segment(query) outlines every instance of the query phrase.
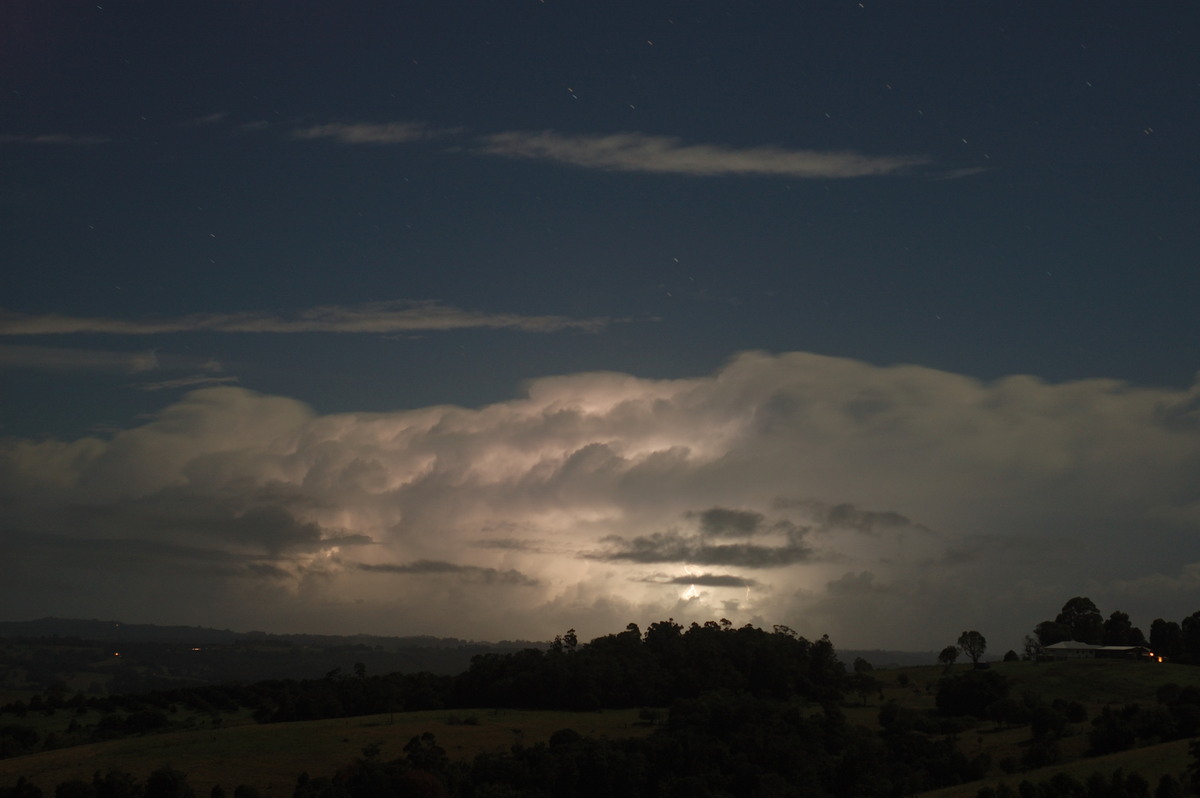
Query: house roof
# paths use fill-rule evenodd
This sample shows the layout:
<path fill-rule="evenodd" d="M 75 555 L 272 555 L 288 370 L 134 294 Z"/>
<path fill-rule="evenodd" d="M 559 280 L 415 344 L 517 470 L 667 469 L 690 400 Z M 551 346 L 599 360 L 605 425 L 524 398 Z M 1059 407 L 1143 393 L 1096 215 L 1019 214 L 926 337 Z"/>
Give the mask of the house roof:
<path fill-rule="evenodd" d="M 1103 645 L 1089 644 L 1072 640 L 1068 640 L 1045 646 L 1043 650 L 1056 651 L 1081 650 L 1104 651 L 1131 651 L 1137 649 L 1145 649 L 1145 646 L 1135 645 Z"/>

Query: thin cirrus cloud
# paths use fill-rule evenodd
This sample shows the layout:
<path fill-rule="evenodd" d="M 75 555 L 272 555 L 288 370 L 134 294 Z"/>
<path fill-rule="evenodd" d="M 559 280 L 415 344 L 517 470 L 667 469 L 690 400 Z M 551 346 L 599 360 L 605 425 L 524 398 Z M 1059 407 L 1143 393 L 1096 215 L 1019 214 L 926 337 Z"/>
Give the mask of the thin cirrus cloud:
<path fill-rule="evenodd" d="M 366 123 L 351 124 L 345 123 L 330 123 L 292 130 L 293 138 L 310 140 L 319 139 L 332 139 L 341 143 L 358 144 L 388 144 L 407 143 L 427 139 L 439 135 L 438 131 L 432 131 L 422 124 L 409 122 L 395 122 L 374 124 Z"/>
<path fill-rule="evenodd" d="M 86 146 L 107 143 L 111 141 L 109 137 L 89 135 L 83 135 L 52 133 L 45 133 L 41 134 L 0 134 L 0 144 L 35 145 L 53 145 Z"/>
<path fill-rule="evenodd" d="M 156 370 L 161 366 L 158 355 L 152 350 L 137 352 L 128 352 L 71 348 L 0 344 L 0 368 L 22 368 L 56 372 L 109 372 L 135 374 Z"/>
<path fill-rule="evenodd" d="M 186 377 L 162 381 L 139 383 L 135 387 L 141 390 L 153 392 L 163 390 L 186 388 L 196 388 L 236 383 L 240 381 L 238 377 L 230 375 L 221 376 L 205 375 L 193 375 Z"/>
<path fill-rule="evenodd" d="M 398 333 L 480 328 L 511 329 L 528 332 L 551 332 L 572 329 L 595 332 L 615 320 L 605 318 L 580 319 L 554 315 L 538 316 L 470 311 L 431 302 L 376 302 L 352 306 L 324 306 L 303 310 L 291 316 L 262 312 L 196 314 L 158 319 L 132 320 L 103 317 L 79 317 L 56 314 L 26 314 L 9 312 L 0 315 L 0 335 L 48 335 L 82 333 L 129 335 L 150 335 L 187 332 L 257 333 Z"/>
<path fill-rule="evenodd" d="M 920 156 L 872 156 L 851 152 L 826 152 L 770 146 L 736 148 L 713 144 L 687 144 L 678 138 L 629 132 L 607 135 L 566 135 L 551 131 L 511 131 L 484 136 L 478 151 L 489 155 L 552 161 L 586 168 L 699 176 L 754 175 L 800 178 L 850 178 L 896 174 L 927 164 L 930 159 Z"/>
<path fill-rule="evenodd" d="M 514 130 L 479 136 L 466 151 L 484 155 L 555 162 L 592 169 L 699 176 L 752 175 L 815 179 L 850 178 L 898 174 L 930 163 L 925 156 L 874 156 L 845 151 L 828 152 L 775 146 L 735 147 L 709 143 L 687 143 L 677 137 L 648 135 L 640 132 L 570 135 L 551 130 L 529 131 Z M 347 144 L 403 144 L 447 137 L 458 131 L 433 130 L 418 122 L 386 123 L 330 123 L 292 130 L 292 137 L 305 140 L 328 139 Z"/>

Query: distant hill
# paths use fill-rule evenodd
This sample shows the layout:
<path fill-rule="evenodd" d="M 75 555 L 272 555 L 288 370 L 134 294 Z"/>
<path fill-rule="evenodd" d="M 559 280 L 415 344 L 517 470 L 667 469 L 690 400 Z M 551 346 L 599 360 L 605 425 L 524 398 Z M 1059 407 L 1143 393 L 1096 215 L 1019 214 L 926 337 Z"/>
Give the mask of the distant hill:
<path fill-rule="evenodd" d="M 429 636 L 390 637 L 365 635 L 339 636 L 329 635 L 246 633 L 201 627 L 131 624 L 115 621 L 47 618 L 30 621 L 0 622 L 0 638 L 8 643 L 0 649 L 0 690 L 44 690 L 56 684 L 90 692 L 142 692 L 153 689 L 233 682 L 247 683 L 267 679 L 312 679 L 339 670 L 350 673 L 360 664 L 371 674 L 425 672 L 451 676 L 467 670 L 474 655 L 509 652 L 529 648 L 545 648 L 548 644 L 523 641 L 479 642 Z"/>
<path fill-rule="evenodd" d="M 294 645 L 329 646 L 364 645 L 392 650 L 412 648 L 459 648 L 465 646 L 478 646 L 511 650 L 529 647 L 546 647 L 546 643 L 523 641 L 480 642 L 424 635 L 410 636 L 277 634 L 258 631 L 244 632 L 193 626 L 162 626 L 150 624 L 134 624 L 105 620 L 88 620 L 48 617 L 29 621 L 0 621 L 0 638 L 30 638 L 55 637 L 107 642 L 164 642 L 194 644 L 231 644 L 239 642 L 282 642 Z"/>
<path fill-rule="evenodd" d="M 862 650 L 837 649 L 838 659 L 849 668 L 859 656 L 868 662 L 876 669 L 911 667 L 937 664 L 938 652 L 928 651 Z"/>

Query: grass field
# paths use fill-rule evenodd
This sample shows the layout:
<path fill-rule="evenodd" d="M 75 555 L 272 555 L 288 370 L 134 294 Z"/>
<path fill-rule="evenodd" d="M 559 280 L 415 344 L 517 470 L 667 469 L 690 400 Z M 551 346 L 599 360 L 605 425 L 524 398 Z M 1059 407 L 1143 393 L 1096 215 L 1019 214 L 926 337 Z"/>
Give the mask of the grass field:
<path fill-rule="evenodd" d="M 1019 699 L 1029 693 L 1048 703 L 1056 699 L 1081 702 L 1087 708 L 1089 719 L 1100 713 L 1105 706 L 1118 707 L 1132 703 L 1150 706 L 1157 703 L 1157 691 L 1164 684 L 1200 687 L 1200 667 L 1180 665 L 1104 660 L 1077 660 L 1048 663 L 1015 662 L 994 664 L 990 666 L 1010 680 L 1012 697 Z M 1014 788 L 1023 780 L 1034 782 L 1045 781 L 1058 772 L 1065 772 L 1082 781 L 1095 772 L 1110 774 L 1118 768 L 1141 773 L 1153 785 L 1165 772 L 1179 776 L 1189 762 L 1188 740 L 1179 740 L 1099 757 L 1086 757 L 1087 733 L 1091 729 L 1090 721 L 1074 726 L 1074 733 L 1058 742 L 1065 762 L 1050 767 L 1014 774 L 1003 774 L 996 765 L 1007 756 L 1017 760 L 1030 736 L 1029 728 L 997 729 L 990 723 L 981 724 L 976 731 L 961 735 L 960 749 L 969 754 L 985 751 L 990 754 L 994 766 L 988 778 L 962 786 L 926 793 L 923 798 L 953 798 L 974 796 L 981 787 L 1003 782 Z M 927 669 L 909 669 L 909 683 L 926 684 L 939 671 Z M 910 706 L 933 705 L 934 695 L 930 692 L 910 702 Z M 899 688 L 888 688 L 884 695 L 908 694 L 914 698 L 912 690 L 895 692 Z M 879 674 L 887 678 L 891 670 Z"/>
<path fill-rule="evenodd" d="M 117 768 L 143 779 L 153 770 L 167 764 L 186 772 L 197 796 L 207 796 L 215 783 L 230 791 L 239 783 L 254 786 L 265 796 L 290 796 L 298 774 L 330 775 L 362 754 L 363 747 L 378 743 L 385 761 L 403 756 L 403 746 L 414 736 L 430 731 L 452 759 L 467 760 L 483 751 L 503 751 L 518 742 L 528 745 L 547 740 L 554 731 L 568 727 L 584 735 L 617 738 L 649 734 L 653 728 L 638 724 L 638 710 L 573 713 L 481 709 L 406 713 L 298 723 L 257 725 L 244 715 L 224 717 L 221 728 L 198 728 L 61 749 L 0 761 L 0 786 L 7 786 L 23 775 L 50 795 L 59 782 L 74 778 L 90 779 L 95 771 Z M 1154 705 L 1158 688 L 1167 683 L 1200 687 L 1200 667 L 1084 660 L 1058 663 L 994 663 L 992 668 L 1010 680 L 1014 699 L 1034 694 L 1047 703 L 1057 699 L 1082 702 L 1092 718 L 1107 705 L 1118 707 L 1128 703 Z M 1163 772 L 1180 773 L 1188 762 L 1187 741 L 1178 741 L 1098 758 L 1085 758 L 1089 723 L 1075 724 L 1070 735 L 1059 741 L 1064 763 L 1038 771 L 1004 775 L 997 764 L 1006 758 L 1018 761 L 1030 736 L 1029 727 L 997 728 L 994 723 L 984 722 L 959 736 L 959 745 L 966 754 L 989 753 L 994 767 L 986 780 L 928 794 L 937 798 L 972 796 L 985 784 L 1043 780 L 1062 770 L 1082 779 L 1096 771 L 1110 773 L 1117 768 L 1139 771 L 1154 784 Z M 916 710 L 932 710 L 942 667 L 925 666 L 874 672 L 882 688 L 863 697 L 850 696 L 844 711 L 852 724 L 877 728 L 880 703 L 890 700 Z M 67 712 L 35 721 L 43 733 L 70 720 Z M 470 717 L 478 720 L 477 725 L 450 721 Z M 969 668 L 958 664 L 956 672 Z"/>
<path fill-rule="evenodd" d="M 237 784 L 253 785 L 264 796 L 290 796 L 299 773 L 306 771 L 313 776 L 328 776 L 361 755 L 363 747 L 379 742 L 384 761 L 403 757 L 403 747 L 412 737 L 430 731 L 452 759 L 470 759 L 482 751 L 504 751 L 518 742 L 528 745 L 545 741 L 558 729 L 571 728 L 583 735 L 615 738 L 649 734 L 651 727 L 637 724 L 638 710 L 614 710 L 592 713 L 575 713 L 484 709 L 387 714 L 343 719 L 279 724 L 230 726 L 225 728 L 167 733 L 67 748 L 0 761 L 0 785 L 8 786 L 23 775 L 50 796 L 58 782 L 76 778 L 90 780 L 94 772 L 114 768 L 132 773 L 143 781 L 152 770 L 167 764 L 186 773 L 197 796 L 207 796 L 214 784 L 220 784 L 229 795 Z M 453 717 L 478 719 L 478 725 L 449 722 Z"/>
<path fill-rule="evenodd" d="M 1188 761 L 1188 745 L 1191 740 L 1177 740 L 1171 742 L 1136 749 L 1100 757 L 1084 758 L 1068 763 L 1010 775 L 996 775 L 971 783 L 924 793 L 920 798 L 973 798 L 981 788 L 1005 783 L 1015 790 L 1020 783 L 1025 780 L 1036 783 L 1048 780 L 1057 773 L 1064 772 L 1083 782 L 1093 773 L 1099 772 L 1108 777 L 1114 770 L 1121 769 L 1128 773 L 1137 771 L 1150 783 L 1152 790 L 1161 776 L 1168 773 L 1178 777 Z"/>

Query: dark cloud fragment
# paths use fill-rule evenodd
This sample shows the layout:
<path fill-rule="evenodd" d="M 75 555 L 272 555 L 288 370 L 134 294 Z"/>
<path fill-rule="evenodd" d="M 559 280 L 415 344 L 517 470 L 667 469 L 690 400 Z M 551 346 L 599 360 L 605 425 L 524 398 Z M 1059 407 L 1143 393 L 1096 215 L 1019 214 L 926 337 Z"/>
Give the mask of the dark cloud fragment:
<path fill-rule="evenodd" d="M 749 544 L 729 544 L 711 545 L 703 543 L 700 537 L 685 537 L 675 533 L 656 533 L 627 540 L 619 536 L 609 536 L 602 540 L 611 547 L 606 551 L 587 553 L 586 558 L 607 561 L 626 561 L 642 563 L 655 563 L 670 562 L 762 568 L 778 567 L 806 561 L 813 555 L 811 549 L 802 542 L 799 535 L 790 535 L 785 545 L 773 546 Z"/>
<path fill-rule="evenodd" d="M 535 586 L 539 584 L 537 580 L 513 569 L 500 570 L 494 568 L 457 564 L 444 561 L 423 559 L 405 563 L 355 563 L 351 566 L 360 571 L 393 574 L 429 575 L 451 574 L 457 575 L 469 580 L 489 584 L 504 584 L 524 586 Z"/>
<path fill-rule="evenodd" d="M 694 585 L 712 587 L 734 587 L 738 588 L 755 587 L 759 584 L 757 580 L 728 574 L 699 574 L 697 575 L 687 575 L 673 578 L 670 583 L 681 585 Z"/>
<path fill-rule="evenodd" d="M 757 512 L 731 509 L 722 507 L 714 507 L 707 510 L 688 514 L 690 517 L 699 517 L 701 530 L 705 535 L 724 536 L 752 536 L 761 530 L 764 522 L 764 515 Z"/>
<path fill-rule="evenodd" d="M 246 566 L 246 569 L 252 576 L 275 579 L 291 579 L 294 575 L 290 572 L 284 569 L 269 563 L 251 563 Z"/>
<path fill-rule="evenodd" d="M 928 532 L 932 530 L 900 513 L 888 510 L 880 511 L 862 509 L 851 503 L 830 504 L 813 500 L 801 500 L 779 499 L 774 503 L 777 508 L 799 508 L 810 514 L 819 530 L 849 529 L 869 536 L 878 536 L 889 532 L 906 531 L 910 530 Z"/>

